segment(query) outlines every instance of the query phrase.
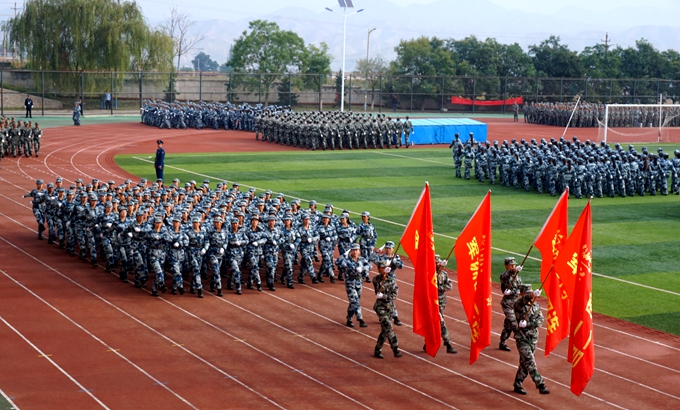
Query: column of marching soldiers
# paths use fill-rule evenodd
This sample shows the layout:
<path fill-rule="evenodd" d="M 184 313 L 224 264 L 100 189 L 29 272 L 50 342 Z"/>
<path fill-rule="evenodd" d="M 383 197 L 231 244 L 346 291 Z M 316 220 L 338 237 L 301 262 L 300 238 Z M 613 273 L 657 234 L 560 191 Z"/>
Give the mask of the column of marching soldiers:
<path fill-rule="evenodd" d="M 6 156 L 13 156 L 11 157 L 24 156 L 28 157 L 34 154 L 38 158 L 41 142 L 42 130 L 37 122 L 34 126 L 31 121 L 17 121 L 13 118 L 0 117 L 0 160 Z"/>
<path fill-rule="evenodd" d="M 655 154 L 643 147 L 639 153 L 632 144 L 626 150 L 617 142 L 613 148 L 604 142 L 597 144 L 588 140 L 581 142 L 576 136 L 570 140 L 563 138 L 537 141 L 533 139 L 529 142 L 524 139 L 499 142 L 475 142 L 471 132 L 469 141 L 463 142 L 457 134 L 449 146 L 452 150 L 456 177 L 470 180 L 472 174 L 480 182 L 487 180 L 494 185 L 499 177 L 501 185 L 541 193 L 546 192 L 553 196 L 560 194 L 566 189 L 577 198 L 588 197 L 622 197 L 648 194 L 654 196 L 658 192 L 662 195 L 669 195 L 668 179 L 671 178 L 671 194 L 680 194 L 678 176 L 680 172 L 680 150 L 675 150 L 673 159 L 659 147 Z"/>
<path fill-rule="evenodd" d="M 315 150 L 373 148 L 410 147 L 409 139 L 414 130 L 408 116 L 402 121 L 399 116 L 393 119 L 383 114 L 374 114 L 333 111 L 320 112 L 316 111 L 295 112 L 288 106 L 272 105 L 265 107 L 260 104 L 253 106 L 245 103 L 237 107 L 230 103 L 180 102 L 167 103 L 162 101 L 147 100 L 141 110 L 143 123 L 161 128 L 206 128 L 249 131 L 254 132 L 257 140 Z"/>
<path fill-rule="evenodd" d="M 553 103 L 549 102 L 533 102 L 523 106 L 524 120 L 528 123 L 566 127 L 567 125 L 579 128 L 604 126 L 606 104 L 594 103 L 579 103 L 575 111 L 576 102 Z M 680 109 L 676 107 L 664 107 L 660 110 L 656 107 L 642 107 L 638 106 L 622 107 L 609 107 L 607 119 L 608 127 L 621 127 L 634 128 L 668 126 L 675 127 L 680 126 Z"/>
<path fill-rule="evenodd" d="M 282 193 L 273 197 L 270 190 L 257 196 L 254 187 L 244 193 L 237 182 L 229 188 L 227 182 L 218 183 L 215 189 L 210 189 L 208 179 L 198 186 L 195 181 L 186 182 L 182 188 L 177 178 L 167 187 L 159 180 L 151 185 L 145 178 L 135 185 L 130 179 L 121 184 L 94 180 L 86 184 L 81 178 L 67 189 L 60 177 L 44 186 L 44 180 L 36 180 L 37 187 L 23 196 L 32 198 L 33 213 L 38 224 L 38 239 L 43 239 L 43 232 L 47 230 L 47 244 L 57 244 L 70 255 L 79 257 L 95 266 L 102 260 L 107 272 L 118 272 L 121 280 L 127 283 L 129 277 L 134 277 L 134 287 L 144 288 L 148 280 L 152 281 L 152 294 L 158 297 L 158 291 L 166 292 L 165 272 L 170 273 L 172 294 L 185 293 L 184 280 L 190 281 L 190 291 L 203 298 L 203 280 L 210 279 L 210 289 L 222 297 L 222 280 L 226 279 L 226 288 L 242 294 L 242 284 L 262 292 L 261 267 L 269 290 L 274 291 L 277 280 L 293 290 L 294 265 L 299 265 L 297 282 L 303 284 L 307 275 L 313 283 L 324 282 L 324 275 L 332 281 L 358 281 L 358 295 L 353 310 L 358 309 L 357 317 L 362 323 L 358 301 L 363 280 L 368 281 L 370 262 L 385 268 L 387 258 L 392 267 L 401 261 L 382 249 L 374 250 L 378 235 L 367 211 L 361 214 L 362 223 L 354 224 L 347 209 L 339 216 L 333 213 L 333 204 L 327 204 L 323 212 L 318 211 L 316 201 L 310 201 L 307 210 L 302 209 L 300 200 L 287 201 Z M 337 247 L 340 257 L 334 260 L 334 252 Z M 314 261 L 321 262 L 317 272 Z M 387 243 L 390 252 L 394 245 Z"/>

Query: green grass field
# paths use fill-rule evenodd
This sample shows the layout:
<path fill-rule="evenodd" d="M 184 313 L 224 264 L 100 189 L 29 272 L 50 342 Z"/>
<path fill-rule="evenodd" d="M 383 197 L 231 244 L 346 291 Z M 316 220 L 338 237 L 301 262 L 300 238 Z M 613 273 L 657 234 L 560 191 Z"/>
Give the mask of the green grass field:
<path fill-rule="evenodd" d="M 400 149 L 320 152 L 212 154 L 171 155 L 166 158 L 165 179 L 179 178 L 183 181 L 194 179 L 200 182 L 207 177 L 214 183 L 224 180 L 237 181 L 243 186 L 253 186 L 260 190 L 269 189 L 306 200 L 316 199 L 320 204 L 332 203 L 338 211 L 349 208 L 355 221 L 359 221 L 358 212 L 370 211 L 379 234 L 379 244 L 386 240 L 398 241 L 426 180 L 430 182 L 437 251 L 444 257 L 488 190 L 492 187 L 493 244 L 494 280 L 503 272 L 503 259 L 510 254 L 520 257 L 526 253 L 558 199 L 547 195 L 455 178 L 450 149 Z M 594 311 L 680 335 L 680 270 L 677 263 L 680 241 L 680 196 L 655 196 L 593 199 Z M 119 166 L 140 177 L 155 178 L 148 154 L 116 156 Z M 534 248 L 523 270 L 523 281 L 538 284 L 540 253 Z M 587 201 L 571 198 L 569 216 L 571 230 Z M 666 146 L 671 152 L 678 147 Z"/>

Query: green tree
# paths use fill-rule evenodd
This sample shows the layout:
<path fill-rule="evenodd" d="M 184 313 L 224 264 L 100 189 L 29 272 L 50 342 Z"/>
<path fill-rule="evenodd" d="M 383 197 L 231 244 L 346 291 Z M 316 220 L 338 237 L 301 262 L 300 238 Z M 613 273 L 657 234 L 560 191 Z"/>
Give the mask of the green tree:
<path fill-rule="evenodd" d="M 391 98 L 391 94 L 409 94 L 413 88 L 413 99 L 416 105 L 423 109 L 427 100 L 431 99 L 439 101 L 438 97 L 442 91 L 442 81 L 441 76 L 456 76 L 457 63 L 454 55 L 446 46 L 445 41 L 435 37 L 430 38 L 423 36 L 417 39 L 407 40 L 402 40 L 395 49 L 397 57 L 391 64 L 392 79 L 385 86 L 386 93 L 385 98 Z M 449 78 L 444 78 L 444 90 L 450 91 L 454 88 L 451 83 Z"/>
<path fill-rule="evenodd" d="M 294 32 L 281 30 L 276 23 L 262 20 L 256 20 L 249 23 L 248 27 L 235 42 L 232 49 L 231 58 L 226 64 L 238 72 L 266 74 L 259 76 L 238 76 L 241 85 L 251 92 L 257 90 L 261 86 L 265 96 L 265 104 L 268 104 L 270 89 L 273 83 L 280 79 L 282 73 L 297 70 L 301 67 L 305 52 L 304 40 Z"/>
<path fill-rule="evenodd" d="M 583 76 L 583 68 L 577 53 L 571 50 L 565 45 L 560 43 L 560 37 L 552 36 L 543 41 L 538 45 L 533 45 L 529 47 L 529 54 L 532 58 L 534 66 L 537 71 L 539 76 L 549 77 L 577 78 Z"/>
<path fill-rule="evenodd" d="M 194 71 L 217 71 L 219 67 L 219 63 L 211 59 L 209 55 L 205 54 L 204 52 L 200 52 L 200 53 L 196 55 L 194 59 L 191 61 Z"/>
<path fill-rule="evenodd" d="M 323 84 L 327 76 L 331 74 L 330 64 L 333 59 L 329 52 L 327 44 L 322 42 L 319 47 L 312 44 L 307 45 L 301 58 L 301 65 L 298 70 L 303 74 L 302 80 L 304 88 L 312 90 L 318 90 L 319 86 Z"/>
<path fill-rule="evenodd" d="M 369 88 L 371 92 L 371 111 L 374 107 L 376 89 L 379 85 L 380 79 L 385 77 L 389 70 L 388 63 L 380 56 L 375 58 L 365 59 L 361 59 L 357 61 L 357 71 L 363 76 L 367 84 L 367 88 Z"/>
<path fill-rule="evenodd" d="M 95 0 L 30 0 L 25 3 L 24 12 L 10 20 L 8 26 L 11 41 L 16 43 L 20 56 L 27 61 L 27 65 L 30 69 L 71 71 L 90 70 L 120 70 L 143 69 L 166 70 L 172 66 L 172 40 L 160 30 L 148 27 L 140 10 L 135 1 Z"/>

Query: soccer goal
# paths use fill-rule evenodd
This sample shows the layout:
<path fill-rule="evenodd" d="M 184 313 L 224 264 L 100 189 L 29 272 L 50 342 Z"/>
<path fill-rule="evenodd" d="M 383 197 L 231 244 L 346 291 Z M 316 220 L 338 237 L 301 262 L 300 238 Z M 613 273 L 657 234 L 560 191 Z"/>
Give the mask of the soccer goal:
<path fill-rule="evenodd" d="M 680 142 L 680 105 L 670 104 L 607 104 L 605 108 L 604 117 L 598 120 L 598 141 L 611 142 Z"/>

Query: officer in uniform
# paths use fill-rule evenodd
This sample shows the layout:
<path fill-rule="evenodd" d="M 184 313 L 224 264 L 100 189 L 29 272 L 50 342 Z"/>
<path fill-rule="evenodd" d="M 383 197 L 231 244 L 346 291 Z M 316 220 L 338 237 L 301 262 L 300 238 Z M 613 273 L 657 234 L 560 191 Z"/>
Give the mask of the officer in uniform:
<path fill-rule="evenodd" d="M 155 158 L 154 163 L 155 170 L 157 179 L 163 179 L 164 175 L 164 165 L 165 151 L 163 147 L 163 140 L 157 140 L 157 149 Z"/>
<path fill-rule="evenodd" d="M 293 218 L 292 214 L 286 214 L 283 219 L 283 226 L 280 231 L 281 238 L 280 241 L 281 254 L 283 259 L 283 271 L 281 277 L 281 283 L 286 284 L 289 289 L 294 289 L 292 277 L 293 275 L 293 263 L 300 240 L 297 230 L 293 226 Z"/>
<path fill-rule="evenodd" d="M 534 355 L 538 339 L 538 328 L 543 324 L 544 320 L 540 307 L 535 298 L 540 295 L 540 290 L 532 291 L 531 284 L 519 286 L 521 294 L 513 306 L 516 319 L 518 326 L 515 332 L 515 337 L 520 358 L 520 363 L 514 381 L 514 392 L 523 395 L 527 395 L 526 391 L 522 388 L 522 384 L 526 377 L 530 375 L 541 395 L 551 393 L 545 386 L 545 381 L 539 373 L 536 364 Z"/>
<path fill-rule="evenodd" d="M 403 356 L 398 347 L 398 340 L 392 326 L 393 308 L 393 302 L 397 296 L 398 287 L 395 278 L 389 275 L 391 270 L 387 262 L 382 261 L 377 264 L 378 274 L 372 280 L 376 294 L 376 301 L 373 308 L 377 315 L 381 325 L 381 331 L 378 337 L 374 352 L 374 357 L 382 359 L 385 357 L 381 353 L 383 344 L 388 341 L 395 357 Z"/>
<path fill-rule="evenodd" d="M 171 243 L 172 237 L 166 226 L 164 225 L 162 216 L 158 215 L 154 217 L 154 222 L 152 230 L 145 235 L 146 240 L 149 248 L 149 265 L 155 276 L 152 288 L 152 296 L 159 296 L 157 291 L 159 288 L 163 294 L 168 290 L 165 285 L 164 268 L 166 257 L 166 246 Z"/>
<path fill-rule="evenodd" d="M 45 204 L 47 200 L 47 191 L 43 189 L 44 182 L 41 178 L 36 181 L 36 188 L 24 195 L 23 198 L 29 197 L 33 198 L 31 202 L 32 202 L 32 208 L 38 227 L 38 239 L 40 240 L 44 239 L 42 233 L 45 229 L 44 222 L 44 218 Z"/>
<path fill-rule="evenodd" d="M 195 215 L 191 220 L 191 228 L 186 231 L 188 242 L 187 256 L 190 263 L 188 263 L 191 276 L 190 294 L 198 293 L 197 294 L 199 298 L 203 298 L 201 274 L 201 270 L 203 263 L 203 257 L 209 248 L 210 244 L 206 239 L 206 235 L 201 226 L 201 218 Z"/>
<path fill-rule="evenodd" d="M 355 233 L 356 233 L 357 238 L 360 238 L 361 256 L 368 260 L 372 260 L 372 254 L 376 244 L 378 235 L 374 225 L 370 221 L 370 213 L 366 211 L 361 214 L 362 222 L 357 228 Z M 368 275 L 366 275 L 366 281 L 369 281 Z"/>
<path fill-rule="evenodd" d="M 360 302 L 363 285 L 363 278 L 370 270 L 370 263 L 364 258 L 360 256 L 360 245 L 355 243 L 347 253 L 341 255 L 335 262 L 338 267 L 341 275 L 345 276 L 345 287 L 349 303 L 347 311 L 347 320 L 346 325 L 349 327 L 354 327 L 352 320 L 355 315 L 361 327 L 368 327 L 363 319 Z"/>
<path fill-rule="evenodd" d="M 377 265 L 380 263 L 387 263 L 387 266 L 391 269 L 388 275 L 392 276 L 395 281 L 397 280 L 396 273 L 396 269 L 400 269 L 403 268 L 403 262 L 398 255 L 394 255 L 394 242 L 388 240 L 383 246 L 378 249 L 379 252 L 373 253 L 371 262 L 375 263 Z M 398 319 L 398 312 L 394 300 L 392 301 L 393 307 L 393 314 L 392 318 L 395 326 L 402 326 L 402 322 Z"/>
<path fill-rule="evenodd" d="M 181 267 L 184 260 L 187 256 L 185 252 L 186 247 L 189 245 L 189 239 L 185 232 L 181 228 L 181 220 L 179 216 L 172 217 L 172 228 L 170 232 L 170 246 L 167 253 L 170 271 L 173 277 L 173 283 L 171 293 L 175 296 L 179 290 L 179 295 L 183 295 L 185 292 L 183 285 L 182 271 Z"/>
<path fill-rule="evenodd" d="M 510 351 L 511 349 L 507 346 L 506 342 L 509 338 L 517 329 L 517 323 L 515 315 L 514 306 L 520 291 L 520 287 L 522 284 L 522 279 L 518 274 L 522 271 L 522 266 L 517 264 L 514 257 L 507 257 L 505 260 L 505 272 L 500 276 L 501 288 L 504 296 L 501 302 L 501 306 L 505 315 L 503 330 L 500 336 L 499 350 Z"/>
<path fill-rule="evenodd" d="M 452 290 L 452 282 L 447 273 L 443 268 L 447 265 L 447 260 L 441 260 L 440 255 L 435 255 L 437 277 L 438 299 L 438 307 L 439 305 L 441 335 L 448 354 L 456 354 L 457 352 L 450 343 L 450 339 L 448 329 L 447 329 L 444 317 L 444 313 L 447 301 L 446 292 Z M 422 350 L 426 350 L 426 346 L 424 345 Z"/>
<path fill-rule="evenodd" d="M 331 216 L 325 213 L 321 217 L 321 224 L 318 225 L 316 234 L 319 238 L 319 242 L 318 247 L 321 254 L 321 265 L 316 279 L 320 282 L 323 282 L 323 275 L 324 273 L 328 275 L 331 283 L 336 283 L 333 266 L 333 253 L 335 242 L 338 240 L 334 226 L 330 224 Z"/>

